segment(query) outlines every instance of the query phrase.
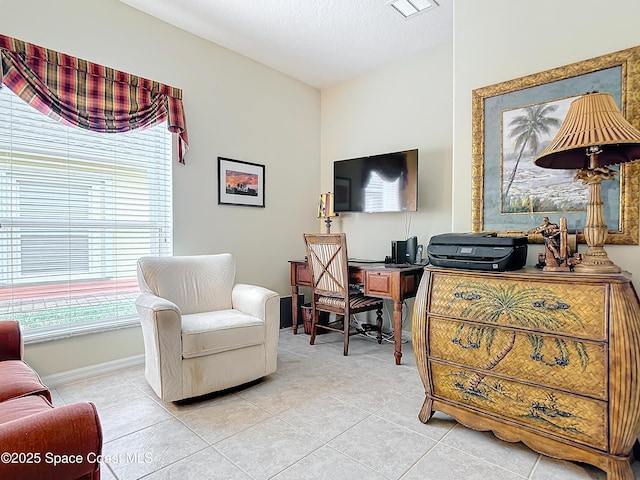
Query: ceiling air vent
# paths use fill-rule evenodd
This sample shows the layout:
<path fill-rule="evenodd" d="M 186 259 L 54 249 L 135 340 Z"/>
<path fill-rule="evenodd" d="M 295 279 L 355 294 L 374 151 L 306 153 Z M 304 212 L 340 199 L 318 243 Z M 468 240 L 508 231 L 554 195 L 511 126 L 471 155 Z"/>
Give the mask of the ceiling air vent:
<path fill-rule="evenodd" d="M 390 5 L 405 18 L 409 18 L 439 5 L 433 0 L 394 0 L 387 3 Z"/>

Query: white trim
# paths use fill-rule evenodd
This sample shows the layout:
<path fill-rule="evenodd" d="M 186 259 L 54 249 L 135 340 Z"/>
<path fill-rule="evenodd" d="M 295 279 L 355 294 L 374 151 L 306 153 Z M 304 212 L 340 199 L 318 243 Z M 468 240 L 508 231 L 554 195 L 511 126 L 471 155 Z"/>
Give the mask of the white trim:
<path fill-rule="evenodd" d="M 49 388 L 53 388 L 78 381 L 94 378 L 98 376 L 137 366 L 144 364 L 144 354 L 140 354 L 133 356 L 124 358 L 68 371 L 41 377 L 42 382 Z"/>

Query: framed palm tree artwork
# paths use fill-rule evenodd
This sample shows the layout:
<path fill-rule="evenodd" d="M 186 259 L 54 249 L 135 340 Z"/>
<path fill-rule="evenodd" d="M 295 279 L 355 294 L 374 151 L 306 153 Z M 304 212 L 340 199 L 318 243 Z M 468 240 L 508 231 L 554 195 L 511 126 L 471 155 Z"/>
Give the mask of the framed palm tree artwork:
<path fill-rule="evenodd" d="M 542 223 L 543 216 L 556 220 L 560 217 L 567 218 L 567 226 L 578 233 L 578 241 L 584 243 L 581 231 L 585 224 L 588 186 L 574 180 L 575 171 L 540 168 L 532 161 L 556 135 L 573 100 L 588 92 L 598 91 L 612 94 L 624 115 L 636 128 L 640 128 L 640 46 L 474 90 L 472 94 L 473 147 L 472 228 L 473 232 L 496 231 L 506 234 L 521 234 Z M 640 162 L 622 165 L 615 180 L 602 183 L 606 222 L 609 229 L 607 243 L 622 244 L 638 244 L 638 209 L 640 186 Z M 541 235 L 530 235 L 530 241 L 543 242 Z"/>

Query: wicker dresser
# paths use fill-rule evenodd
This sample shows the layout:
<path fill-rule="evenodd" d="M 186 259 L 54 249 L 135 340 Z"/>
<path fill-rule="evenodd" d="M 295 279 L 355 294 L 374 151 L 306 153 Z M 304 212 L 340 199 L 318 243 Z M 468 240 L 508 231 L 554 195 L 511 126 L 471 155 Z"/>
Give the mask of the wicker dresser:
<path fill-rule="evenodd" d="M 630 453 L 640 431 L 640 303 L 631 282 L 625 275 L 589 275 L 573 273 L 548 273 L 533 269 L 502 273 L 459 270 L 427 267 L 419 287 L 413 314 L 413 349 L 427 397 L 418 417 L 425 424 L 436 410 L 449 414 L 464 425 L 477 430 L 491 430 L 502 440 L 523 442 L 536 451 L 558 458 L 589 463 L 607 472 L 609 479 L 633 480 Z"/>

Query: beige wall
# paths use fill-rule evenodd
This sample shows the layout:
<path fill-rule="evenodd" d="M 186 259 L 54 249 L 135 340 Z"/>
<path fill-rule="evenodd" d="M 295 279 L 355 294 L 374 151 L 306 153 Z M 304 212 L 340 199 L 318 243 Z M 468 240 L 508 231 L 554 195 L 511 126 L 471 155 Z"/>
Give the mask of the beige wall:
<path fill-rule="evenodd" d="M 402 59 L 367 74 L 322 91 L 322 152 L 321 187 L 323 191 L 332 191 L 333 161 L 415 148 L 419 149 L 418 172 L 418 210 L 414 213 L 342 214 L 335 226 L 347 233 L 350 257 L 383 259 L 390 254 L 391 240 L 401 240 L 413 235 L 418 236 L 419 243 L 426 244 L 432 235 L 451 231 L 451 185 L 452 91 L 453 81 L 452 58 L 452 43 L 446 43 L 426 52 Z"/>
<path fill-rule="evenodd" d="M 426 52 L 411 56 L 322 91 L 322 131 L 321 191 L 331 191 L 333 187 L 333 161 L 415 148 L 419 149 L 418 168 L 418 210 L 413 213 L 360 213 L 342 214 L 333 225 L 335 230 L 347 232 L 349 257 L 382 259 L 391 254 L 391 240 L 401 240 L 414 235 L 426 246 L 431 235 L 451 231 L 452 97 L 453 76 L 452 63 L 452 44 L 449 42 Z M 403 328 L 410 331 L 413 302 L 409 300 L 403 312 Z M 393 306 L 387 301 L 384 327 L 390 329 Z"/>
<path fill-rule="evenodd" d="M 640 3 L 636 0 L 612 0 L 604 3 L 596 0 L 543 0 L 533 3 L 508 0 L 456 0 L 454 6 L 454 130 L 453 149 L 454 153 L 453 176 L 453 229 L 461 231 L 469 230 L 471 225 L 471 127 L 471 90 L 482 87 L 640 45 L 640 30 L 636 24 L 640 14 Z M 611 259 L 623 268 L 633 273 L 637 283 L 640 276 L 640 246 L 614 246 L 606 247 Z M 536 245 L 530 248 L 529 263 L 535 263 L 535 254 L 543 248 Z"/>
<path fill-rule="evenodd" d="M 185 166 L 174 165 L 174 254 L 198 254 L 228 251 L 237 256 L 238 281 L 263 285 L 285 295 L 290 292 L 287 259 L 303 257 L 302 230 L 314 230 L 320 167 L 320 94 L 318 90 L 232 52 L 168 25 L 114 0 L 0 0 L 0 33 L 178 87 L 183 90 L 191 148 L 187 154 Z M 26 346 L 26 358 L 42 376 L 140 354 L 144 352 L 139 327 Z M 218 155 L 266 165 L 266 209 L 217 205 L 217 159 Z"/>

